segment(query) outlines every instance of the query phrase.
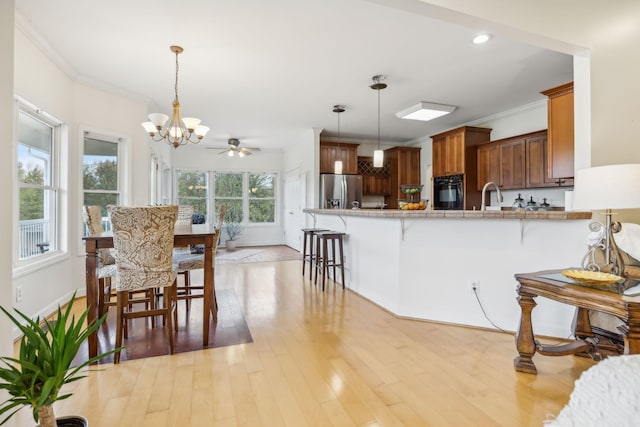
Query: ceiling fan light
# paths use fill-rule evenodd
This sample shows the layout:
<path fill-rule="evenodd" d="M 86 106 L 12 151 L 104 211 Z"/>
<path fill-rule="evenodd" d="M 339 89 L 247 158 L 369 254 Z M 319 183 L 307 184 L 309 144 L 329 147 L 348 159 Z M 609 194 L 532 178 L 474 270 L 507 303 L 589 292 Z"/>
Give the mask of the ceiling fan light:
<path fill-rule="evenodd" d="M 231 151 L 228 151 L 227 155 L 229 156 L 227 157 L 233 157 L 234 153 L 233 155 L 233 151 L 229 150 Z"/>
<path fill-rule="evenodd" d="M 157 129 L 161 129 L 169 118 L 167 115 L 160 113 L 152 113 L 148 115 L 148 116 L 150 120 Z"/>
<path fill-rule="evenodd" d="M 243 158 L 245 155 L 245 153 L 241 151 L 238 153 L 238 154 L 240 158 Z"/>
<path fill-rule="evenodd" d="M 204 137 L 210 129 L 206 126 L 200 125 L 195 128 L 195 134 L 200 138 Z"/>
<path fill-rule="evenodd" d="M 422 101 L 414 105 L 395 114 L 398 118 L 415 120 L 426 121 L 432 120 L 436 118 L 450 113 L 454 111 L 457 107 L 448 105 L 432 103 Z"/>
<path fill-rule="evenodd" d="M 192 132 L 197 128 L 201 121 L 200 119 L 188 117 L 186 117 L 182 119 L 182 120 L 186 128 L 191 132 Z"/>

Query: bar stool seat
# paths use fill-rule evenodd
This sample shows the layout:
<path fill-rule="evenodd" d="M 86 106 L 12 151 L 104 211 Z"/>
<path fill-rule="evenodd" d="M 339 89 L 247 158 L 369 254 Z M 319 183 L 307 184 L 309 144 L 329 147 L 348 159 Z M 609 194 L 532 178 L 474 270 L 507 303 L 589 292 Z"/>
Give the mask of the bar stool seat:
<path fill-rule="evenodd" d="M 325 286 L 325 282 L 330 266 L 333 270 L 333 280 L 337 284 L 336 268 L 340 267 L 342 282 L 342 288 L 345 289 L 344 261 L 343 238 L 347 233 L 332 231 L 315 232 L 316 240 L 316 263 L 314 284 L 317 284 L 318 270 L 320 270 L 322 275 L 322 289 L 324 292 Z M 338 246 L 339 256 L 336 258 L 336 243 Z M 331 251 L 329 251 L 329 242 L 331 245 Z"/>
<path fill-rule="evenodd" d="M 304 277 L 305 273 L 305 267 L 307 262 L 311 265 L 309 270 L 310 274 L 309 279 L 312 280 L 312 268 L 316 262 L 316 253 L 314 253 L 315 235 L 318 232 L 330 231 L 331 230 L 320 228 L 302 228 L 303 236 L 303 251 L 302 274 Z M 309 246 L 308 253 L 307 252 L 307 241 Z"/>

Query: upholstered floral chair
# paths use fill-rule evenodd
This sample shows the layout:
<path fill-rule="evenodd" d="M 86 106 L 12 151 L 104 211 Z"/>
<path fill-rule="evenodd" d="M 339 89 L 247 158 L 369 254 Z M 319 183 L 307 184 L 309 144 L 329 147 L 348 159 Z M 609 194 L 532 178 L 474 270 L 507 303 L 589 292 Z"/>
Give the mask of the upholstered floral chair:
<path fill-rule="evenodd" d="M 175 314 L 176 272 L 173 268 L 173 252 L 174 230 L 178 214 L 178 206 L 133 207 L 109 206 L 109 213 L 112 225 L 116 265 L 117 314 L 116 323 L 116 346 L 121 348 L 127 320 L 142 317 L 162 316 L 167 330 L 171 355 L 174 351 L 174 325 L 177 329 Z M 139 309 L 140 305 L 130 305 L 130 292 L 145 290 L 151 293 L 148 300 L 152 302 L 149 308 Z M 163 299 L 163 307 L 156 307 L 153 291 L 162 287 Z M 114 363 L 120 363 L 120 351 L 114 355 Z"/>
<path fill-rule="evenodd" d="M 111 280 L 115 276 L 116 272 L 115 260 L 110 250 L 106 248 L 98 249 L 98 266 L 97 271 L 99 291 L 98 292 L 98 304 L 97 309 L 99 317 L 103 315 L 107 307 L 115 305 L 111 300 L 112 295 Z M 102 222 L 102 214 L 100 206 L 88 206 L 84 205 L 82 212 L 83 220 L 89 235 L 94 236 L 105 232 Z"/>

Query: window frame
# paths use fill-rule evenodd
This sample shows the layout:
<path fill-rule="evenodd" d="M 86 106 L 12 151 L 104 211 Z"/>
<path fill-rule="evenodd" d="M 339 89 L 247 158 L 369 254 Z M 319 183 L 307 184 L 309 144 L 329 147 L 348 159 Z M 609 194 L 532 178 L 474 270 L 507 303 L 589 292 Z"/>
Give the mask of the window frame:
<path fill-rule="evenodd" d="M 204 170 L 200 168 L 175 168 L 173 175 L 173 202 L 177 204 L 180 197 L 179 193 L 179 187 L 178 176 L 180 172 L 187 172 L 192 173 L 196 172 L 208 174 L 207 189 L 207 213 L 205 217 L 207 223 L 214 223 L 217 219 L 215 214 L 219 207 L 216 202 L 215 185 L 216 185 L 215 178 L 216 174 L 229 174 L 242 175 L 242 196 L 237 198 L 233 197 L 225 197 L 228 199 L 242 200 L 243 214 L 242 227 L 268 227 L 280 225 L 280 214 L 279 210 L 280 198 L 279 194 L 280 174 L 278 171 L 252 170 L 218 170 L 214 169 Z M 249 175 L 272 175 L 274 180 L 273 186 L 274 214 L 274 222 L 249 222 Z M 254 200 L 272 199 L 270 198 L 254 198 Z"/>
<path fill-rule="evenodd" d="M 55 262 L 60 258 L 68 256 L 68 237 L 65 237 L 64 228 L 66 211 L 63 205 L 63 174 L 61 166 L 63 147 L 67 140 L 67 132 L 66 125 L 60 120 L 25 100 L 16 96 L 14 113 L 15 127 L 13 142 L 13 155 L 14 159 L 13 178 L 14 198 L 13 221 L 15 232 L 12 244 L 12 258 L 13 276 L 17 277 Z M 52 128 L 51 145 L 51 156 L 49 167 L 49 183 L 41 185 L 27 184 L 21 183 L 18 178 L 18 171 L 20 136 L 20 114 L 26 114 L 32 118 Z M 21 259 L 20 224 L 20 189 L 35 188 L 53 192 L 51 203 L 55 206 L 49 208 L 50 215 L 54 216 L 49 226 L 54 228 L 49 234 L 49 249 L 45 252 Z"/>
<path fill-rule="evenodd" d="M 84 205 L 85 197 L 87 193 L 98 194 L 114 194 L 117 196 L 118 204 L 123 205 L 123 178 L 124 168 L 122 164 L 124 156 L 123 157 L 124 146 L 122 137 L 97 132 L 84 129 L 81 133 L 82 137 L 80 143 L 80 164 L 79 166 L 81 178 L 79 181 L 80 199 L 80 206 Z M 94 140 L 112 144 L 116 144 L 116 153 L 117 163 L 116 172 L 117 176 L 116 183 L 116 190 L 111 190 L 95 189 L 89 190 L 84 187 L 84 167 L 85 145 L 85 138 L 89 138 Z M 81 237 L 85 235 L 85 228 L 81 233 Z"/>

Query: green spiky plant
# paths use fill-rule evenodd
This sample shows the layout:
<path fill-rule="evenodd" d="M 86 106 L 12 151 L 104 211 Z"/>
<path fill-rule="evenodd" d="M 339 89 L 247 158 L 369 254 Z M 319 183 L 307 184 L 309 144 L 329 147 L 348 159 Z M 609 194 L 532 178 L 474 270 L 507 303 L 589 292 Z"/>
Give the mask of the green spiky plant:
<path fill-rule="evenodd" d="M 82 369 L 102 358 L 114 353 L 118 348 L 96 356 L 76 366 L 71 365 L 81 346 L 93 332 L 97 330 L 106 319 L 107 313 L 91 324 L 85 326 L 88 309 L 83 312 L 77 320 L 71 312 L 75 298 L 75 293 L 64 311 L 58 305 L 56 319 L 41 321 L 39 317 L 32 319 L 16 309 L 17 317 L 8 312 L 4 307 L 0 308 L 22 332 L 23 336 L 20 343 L 20 351 L 18 357 L 0 357 L 0 389 L 6 390 L 11 397 L 0 404 L 1 425 L 7 422 L 14 414 L 25 406 L 31 406 L 34 420 L 42 427 L 56 427 L 56 421 L 53 409 L 53 403 L 70 397 L 72 393 L 60 394 L 62 385 L 76 381 L 87 376 Z"/>

